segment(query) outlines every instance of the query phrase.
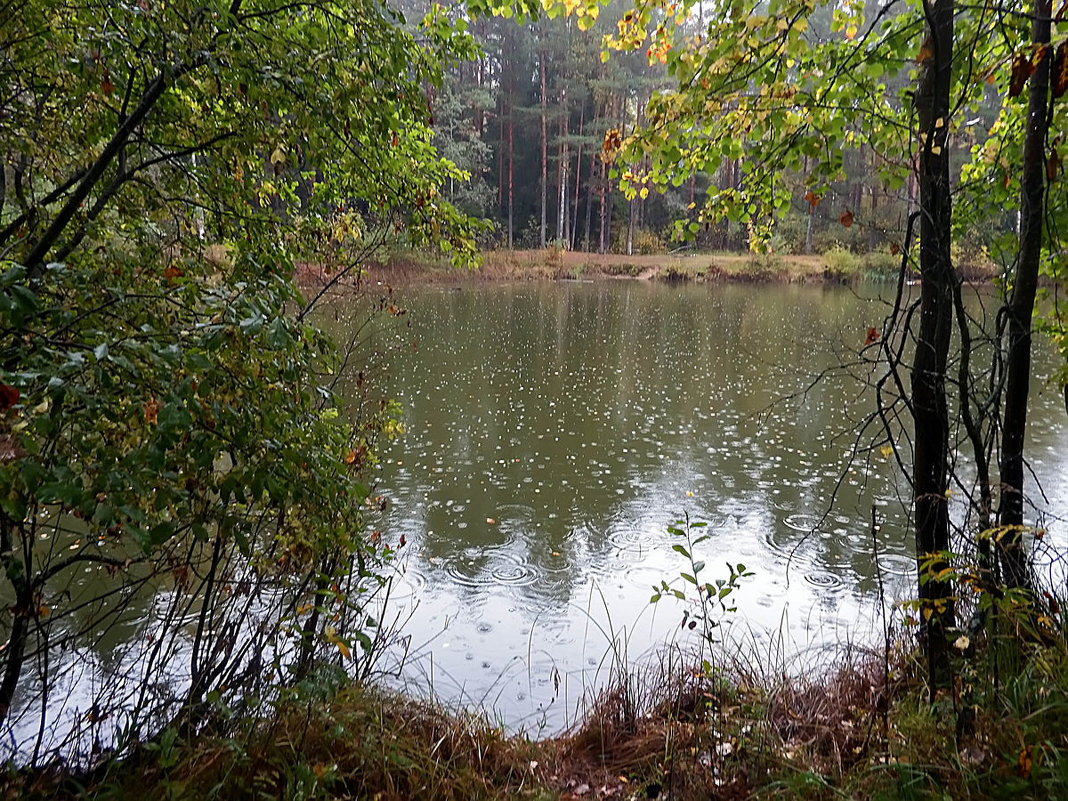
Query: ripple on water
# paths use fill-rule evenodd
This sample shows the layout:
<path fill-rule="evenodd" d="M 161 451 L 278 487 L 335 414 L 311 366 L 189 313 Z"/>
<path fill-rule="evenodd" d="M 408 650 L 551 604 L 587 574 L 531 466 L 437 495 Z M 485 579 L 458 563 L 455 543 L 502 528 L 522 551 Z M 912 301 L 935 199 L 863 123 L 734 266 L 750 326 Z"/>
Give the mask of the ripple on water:
<path fill-rule="evenodd" d="M 901 554 L 880 554 L 877 561 L 879 569 L 883 574 L 903 578 L 912 578 L 916 575 L 917 565 L 915 558 Z"/>
<path fill-rule="evenodd" d="M 457 584 L 473 588 L 495 586 L 527 586 L 536 582 L 540 576 L 539 570 L 516 553 L 514 547 L 493 547 L 476 553 L 474 548 L 445 560 L 443 568 L 446 574 Z"/>
<path fill-rule="evenodd" d="M 816 531 L 819 527 L 821 523 L 821 517 L 817 515 L 805 513 L 797 513 L 786 516 L 783 520 L 784 525 L 793 530 L 805 533 L 810 533 Z"/>
<path fill-rule="evenodd" d="M 806 568 L 803 581 L 815 588 L 822 594 L 840 595 L 849 587 L 840 573 L 815 567 Z"/>

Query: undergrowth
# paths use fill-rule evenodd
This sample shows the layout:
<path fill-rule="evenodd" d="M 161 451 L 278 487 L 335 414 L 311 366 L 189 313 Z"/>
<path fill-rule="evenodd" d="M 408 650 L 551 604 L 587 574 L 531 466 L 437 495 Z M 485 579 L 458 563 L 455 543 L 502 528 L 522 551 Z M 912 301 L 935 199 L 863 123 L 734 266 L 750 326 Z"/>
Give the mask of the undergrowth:
<path fill-rule="evenodd" d="M 2 798 L 74 798 L 269 799 L 492 799 L 738 799 L 1047 799 L 1068 797 L 1068 654 L 1061 628 L 1045 624 L 1045 636 L 1020 638 L 1021 622 L 1001 617 L 960 647 L 954 684 L 931 697 L 922 661 L 912 649 L 846 649 L 798 664 L 773 653 L 722 641 L 710 658 L 673 647 L 645 666 L 616 669 L 614 680 L 591 702 L 579 727 L 541 742 L 505 733 L 482 716 L 359 686 L 305 687 L 285 698 L 272 716 L 220 734 L 178 735 L 172 730 L 118 762 L 103 760 L 93 769 L 77 773 L 56 765 L 34 771 L 10 771 L 0 793 Z M 1056 623 L 1049 615 L 1018 608 L 1017 614 Z"/>

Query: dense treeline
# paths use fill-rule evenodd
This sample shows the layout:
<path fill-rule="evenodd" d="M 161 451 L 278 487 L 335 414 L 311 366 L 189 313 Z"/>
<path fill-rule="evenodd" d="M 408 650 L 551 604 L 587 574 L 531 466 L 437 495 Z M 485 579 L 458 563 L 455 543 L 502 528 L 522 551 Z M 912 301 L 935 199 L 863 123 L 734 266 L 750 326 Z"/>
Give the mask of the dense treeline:
<path fill-rule="evenodd" d="M 629 4 L 617 1 L 603 9 L 589 31 L 580 30 L 576 16 L 545 17 L 522 25 L 503 17 L 475 19 L 469 27 L 481 54 L 450 69 L 442 87 L 429 93 L 435 142 L 442 154 L 471 175 L 470 182 L 451 180 L 446 194 L 462 210 L 492 222 L 480 239 L 484 247 L 529 248 L 552 244 L 587 252 L 654 253 L 681 246 L 676 223 L 700 221 L 692 244 L 705 249 L 744 250 L 756 244 L 758 228 L 772 233 L 761 245 L 778 252 L 809 253 L 841 248 L 861 252 L 887 250 L 902 237 L 908 215 L 919 203 L 915 162 L 904 182 L 886 180 L 886 154 L 862 143 L 865 133 L 859 125 L 847 143 L 828 144 L 828 153 L 805 156 L 800 168 L 783 173 L 791 192 L 790 205 L 770 218 L 735 221 L 699 217 L 708 193 L 740 188 L 749 153 L 725 151 L 714 165 L 683 164 L 677 180 L 655 192 L 638 177 L 649 164 L 624 165 L 612 157 L 619 142 L 638 129 L 650 126 L 646 108 L 656 93 L 672 88 L 665 51 L 652 44 L 602 57 L 605 37 L 618 35 Z M 999 213 L 961 233 L 956 249 L 967 266 L 991 266 L 1005 247 L 999 236 L 1015 234 L 1015 216 Z M 992 86 L 952 144 L 962 161 L 974 145 L 981 144 L 999 112 L 998 87 Z M 832 11 L 821 7 L 810 16 L 808 38 L 815 45 L 832 37 Z M 699 3 L 681 25 L 692 34 L 708 25 Z M 408 18 L 420 18 L 428 4 L 422 0 L 394 3 Z M 888 95 L 899 95 L 912 83 L 904 73 L 885 87 Z M 817 172 L 831 179 L 815 194 L 810 179 Z"/>

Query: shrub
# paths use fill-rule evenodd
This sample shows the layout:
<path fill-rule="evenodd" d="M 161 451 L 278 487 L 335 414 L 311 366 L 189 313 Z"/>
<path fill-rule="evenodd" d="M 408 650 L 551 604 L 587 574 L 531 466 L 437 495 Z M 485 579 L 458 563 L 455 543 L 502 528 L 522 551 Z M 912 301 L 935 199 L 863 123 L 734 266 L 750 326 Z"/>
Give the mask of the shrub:
<path fill-rule="evenodd" d="M 824 276 L 832 281 L 847 282 L 857 278 L 861 268 L 861 259 L 855 254 L 843 248 L 835 247 L 825 252 L 822 257 L 824 265 Z"/>

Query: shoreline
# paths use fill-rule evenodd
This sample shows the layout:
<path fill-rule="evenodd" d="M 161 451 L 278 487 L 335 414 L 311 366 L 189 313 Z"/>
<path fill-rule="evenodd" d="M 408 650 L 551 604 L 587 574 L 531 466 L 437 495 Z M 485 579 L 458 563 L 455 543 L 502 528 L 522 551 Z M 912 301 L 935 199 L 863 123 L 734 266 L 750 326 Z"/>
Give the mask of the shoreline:
<path fill-rule="evenodd" d="M 846 285 L 868 281 L 889 282 L 896 280 L 900 269 L 900 257 L 881 252 L 858 254 L 838 250 L 809 255 L 718 252 L 675 254 L 598 254 L 548 248 L 543 250 L 494 250 L 481 252 L 482 264 L 472 268 L 457 268 L 431 254 L 406 253 L 367 263 L 358 283 L 372 281 L 394 286 L 486 283 L 491 282 L 582 280 L 604 281 L 617 280 L 662 281 L 668 283 L 728 283 Z M 988 283 L 998 274 L 993 264 L 957 268 L 965 283 Z M 302 285 L 324 285 L 331 278 L 306 263 L 298 269 L 297 280 Z M 347 278 L 341 284 L 352 285 L 355 280 Z M 917 277 L 910 271 L 910 281 Z"/>

